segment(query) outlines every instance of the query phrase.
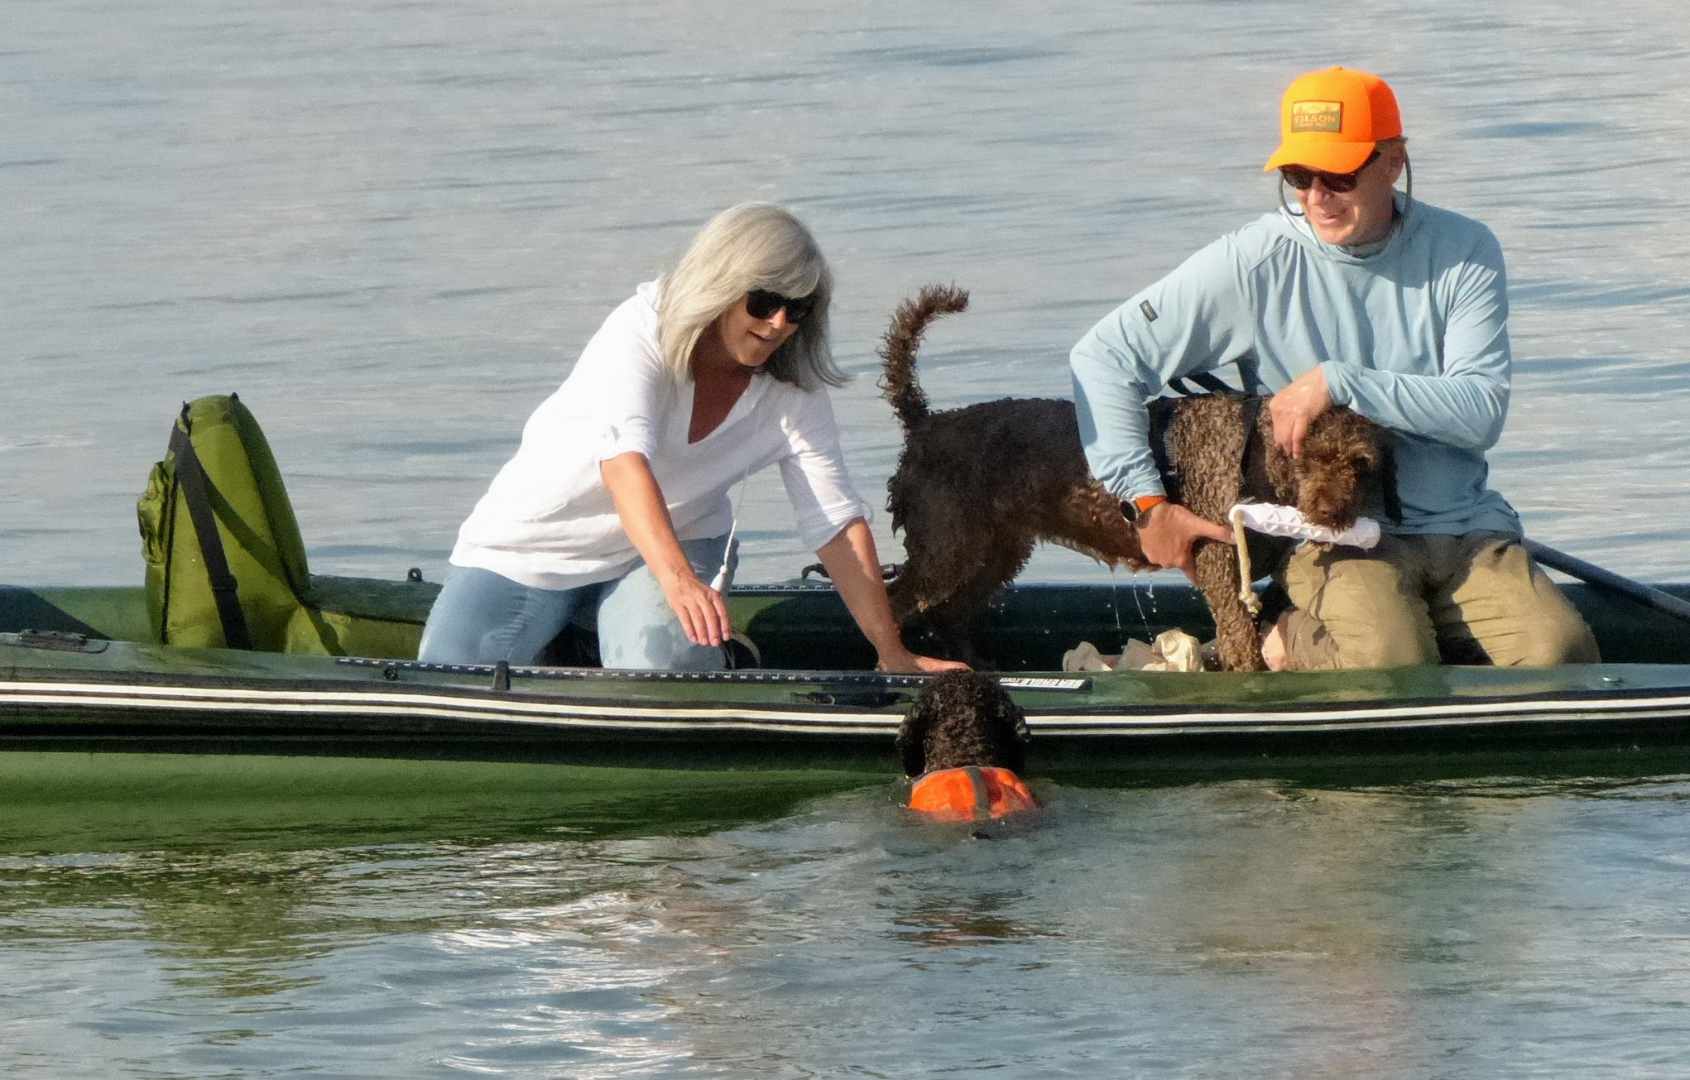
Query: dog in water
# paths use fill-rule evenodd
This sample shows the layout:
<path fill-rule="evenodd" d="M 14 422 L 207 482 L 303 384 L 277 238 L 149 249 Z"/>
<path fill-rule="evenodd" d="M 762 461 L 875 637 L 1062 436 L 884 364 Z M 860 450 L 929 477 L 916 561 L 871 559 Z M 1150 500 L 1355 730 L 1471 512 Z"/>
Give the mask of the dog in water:
<path fill-rule="evenodd" d="M 986 821 L 1037 808 L 1037 802 L 1018 775 L 1025 767 L 1025 746 L 1029 736 L 1024 714 L 993 677 L 973 671 L 955 671 L 936 676 L 922 688 L 900 725 L 897 744 L 906 776 L 915 780 L 907 806 L 939 821 Z"/>
<path fill-rule="evenodd" d="M 1017 577 L 1038 542 L 1049 542 L 1080 551 L 1113 567 L 1148 568 L 1136 531 L 1123 515 L 1121 503 L 1092 477 L 1082 451 L 1074 405 L 1068 400 L 1005 398 L 952 410 L 933 411 L 915 375 L 915 358 L 924 330 L 935 317 L 967 308 L 967 292 L 954 287 L 929 286 L 897 309 L 880 349 L 884 364 L 880 386 L 904 429 L 904 448 L 887 488 L 892 529 L 903 532 L 907 558 L 888 588 L 900 624 L 919 617 L 940 639 L 935 650 L 982 666 L 971 632 L 993 593 Z M 1170 497 L 1204 518 L 1222 523 L 1235 502 L 1258 501 L 1296 506 L 1313 523 L 1341 531 L 1350 527 L 1372 498 L 1394 507 L 1394 479 L 1386 430 L 1345 408 L 1331 408 L 1313 422 L 1298 459 L 1281 452 L 1273 442 L 1271 415 L 1258 398 L 1215 394 L 1152 401 L 1151 430 Z M 1222 666 L 1229 670 L 1264 670 L 1256 623 L 1242 599 L 1235 548 L 1204 539 L 1196 546 L 1196 582 L 1214 617 Z M 1249 538 L 1251 565 L 1270 570 L 1289 552 L 1291 541 L 1252 533 Z"/>

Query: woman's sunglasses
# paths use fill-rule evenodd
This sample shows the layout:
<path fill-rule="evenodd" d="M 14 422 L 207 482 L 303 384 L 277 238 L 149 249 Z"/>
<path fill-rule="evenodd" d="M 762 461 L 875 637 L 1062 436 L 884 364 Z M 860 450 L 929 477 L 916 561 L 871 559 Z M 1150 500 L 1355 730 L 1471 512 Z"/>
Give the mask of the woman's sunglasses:
<path fill-rule="evenodd" d="M 1296 165 L 1287 165 L 1280 168 L 1281 175 L 1285 182 L 1298 191 L 1309 190 L 1317 177 L 1326 190 L 1334 194 L 1343 194 L 1353 191 L 1358 184 L 1360 174 L 1381 156 L 1376 148 L 1362 165 L 1349 173 L 1333 173 L 1310 169 Z"/>
<path fill-rule="evenodd" d="M 776 312 L 784 309 L 790 322 L 801 322 L 808 316 L 815 304 L 815 294 L 799 298 L 788 298 L 772 291 L 753 289 L 746 296 L 746 311 L 755 319 L 772 319 Z"/>

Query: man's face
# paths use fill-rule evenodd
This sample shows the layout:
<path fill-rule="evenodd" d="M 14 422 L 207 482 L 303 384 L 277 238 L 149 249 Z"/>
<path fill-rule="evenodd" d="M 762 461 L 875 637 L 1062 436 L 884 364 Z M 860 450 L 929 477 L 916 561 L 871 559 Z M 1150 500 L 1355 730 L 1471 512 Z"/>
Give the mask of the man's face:
<path fill-rule="evenodd" d="M 1295 192 L 1315 236 L 1327 244 L 1351 246 L 1369 243 L 1383 238 L 1388 232 L 1393 218 L 1393 186 L 1404 165 L 1404 152 L 1401 143 L 1381 145 L 1379 156 L 1359 171 L 1354 189 L 1341 194 L 1330 191 L 1318 173 L 1308 189 Z"/>

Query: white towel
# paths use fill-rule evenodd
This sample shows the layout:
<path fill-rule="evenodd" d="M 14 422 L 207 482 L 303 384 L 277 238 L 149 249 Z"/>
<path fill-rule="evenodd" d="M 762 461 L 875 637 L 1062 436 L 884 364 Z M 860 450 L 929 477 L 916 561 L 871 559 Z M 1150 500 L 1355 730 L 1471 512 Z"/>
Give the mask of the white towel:
<path fill-rule="evenodd" d="M 1265 503 L 1241 503 L 1233 506 L 1229 512 L 1229 521 L 1266 534 L 1369 549 L 1378 544 L 1381 534 L 1380 526 L 1373 518 L 1361 517 L 1350 527 L 1340 532 L 1327 527 L 1313 524 L 1295 507 Z"/>

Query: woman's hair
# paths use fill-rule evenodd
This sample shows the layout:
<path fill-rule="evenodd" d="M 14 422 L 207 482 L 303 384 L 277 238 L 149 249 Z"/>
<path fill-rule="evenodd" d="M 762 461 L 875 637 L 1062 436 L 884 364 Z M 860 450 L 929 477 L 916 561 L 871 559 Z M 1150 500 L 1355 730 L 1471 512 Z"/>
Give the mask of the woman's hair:
<path fill-rule="evenodd" d="M 828 339 L 828 317 L 832 283 L 831 272 L 813 236 L 788 210 L 768 203 L 743 203 L 722 211 L 705 224 L 672 271 L 662 278 L 658 308 L 658 335 L 666 365 L 678 382 L 692 378 L 691 357 L 702 334 L 721 314 L 742 301 L 749 291 L 760 288 L 791 298 L 815 297 L 812 309 L 762 369 L 773 377 L 810 391 L 820 385 L 841 386 L 847 379 L 832 359 Z"/>

